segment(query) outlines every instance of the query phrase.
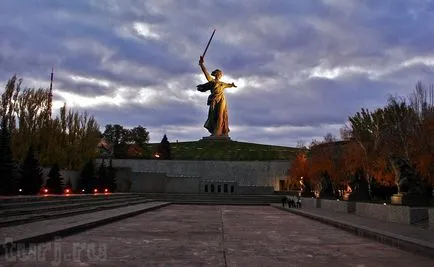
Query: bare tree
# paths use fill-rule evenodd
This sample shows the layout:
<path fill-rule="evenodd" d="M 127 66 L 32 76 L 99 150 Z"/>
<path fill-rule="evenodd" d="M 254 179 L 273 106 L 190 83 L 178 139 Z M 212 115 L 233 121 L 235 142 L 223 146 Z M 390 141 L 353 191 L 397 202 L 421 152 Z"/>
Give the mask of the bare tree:
<path fill-rule="evenodd" d="M 341 140 L 346 141 L 352 140 L 351 139 L 353 135 L 351 128 L 346 125 L 344 125 L 344 126 L 340 128 L 340 136 Z"/>

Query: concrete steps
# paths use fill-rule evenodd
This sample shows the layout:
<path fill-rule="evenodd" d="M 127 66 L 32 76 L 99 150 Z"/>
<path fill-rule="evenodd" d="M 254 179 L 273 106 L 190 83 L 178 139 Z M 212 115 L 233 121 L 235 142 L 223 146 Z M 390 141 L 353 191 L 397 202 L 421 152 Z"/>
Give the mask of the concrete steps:
<path fill-rule="evenodd" d="M 283 196 L 277 195 L 250 195 L 208 194 L 174 194 L 152 193 L 144 193 L 141 195 L 151 199 L 162 201 L 167 201 L 171 202 L 175 204 L 198 204 L 223 205 L 267 205 L 271 203 L 280 203 Z"/>
<path fill-rule="evenodd" d="M 23 225 L 16 225 L 0 228 L 0 256 L 6 253 L 9 254 L 19 248 L 29 247 L 29 245 L 34 245 L 38 243 L 48 242 L 57 238 L 66 236 L 81 232 L 89 229 L 137 215 L 142 213 L 152 211 L 170 205 L 170 203 L 164 202 L 149 202 L 140 204 L 130 205 L 123 207 L 109 209 L 72 216 L 58 218 L 47 221 L 37 221 Z"/>
<path fill-rule="evenodd" d="M 94 199 L 78 200 L 66 202 L 52 203 L 27 203 L 32 205 L 15 205 L 4 208 L 0 212 L 0 216 L 8 216 L 30 214 L 35 214 L 41 212 L 55 211 L 60 210 L 77 208 L 84 207 L 88 205 L 104 205 L 114 203 L 118 203 L 127 201 L 131 200 L 142 199 L 144 198 L 140 196 L 129 196 L 131 197 L 114 198 Z"/>
<path fill-rule="evenodd" d="M 46 220 L 63 217 L 74 216 L 79 214 L 88 213 L 109 209 L 113 209 L 122 207 L 150 202 L 151 200 L 136 194 L 128 195 L 124 194 L 120 196 L 119 195 L 91 196 L 85 196 L 69 199 L 69 196 L 64 196 L 62 200 L 59 196 L 56 200 L 50 201 L 41 200 L 36 198 L 31 201 L 28 200 L 22 203 L 22 201 L 10 202 L 1 206 L 0 217 L 0 228 L 15 225 L 23 224 L 42 220 Z"/>
<path fill-rule="evenodd" d="M 11 209 L 22 207 L 30 206 L 47 205 L 52 204 L 56 205 L 59 204 L 74 203 L 78 201 L 82 202 L 85 201 L 102 201 L 108 199 L 115 199 L 128 198 L 134 196 L 138 196 L 141 194 L 109 193 L 107 194 L 84 194 L 62 195 L 57 195 L 35 196 L 24 196 L 8 197 L 0 197 L 0 210 Z"/>

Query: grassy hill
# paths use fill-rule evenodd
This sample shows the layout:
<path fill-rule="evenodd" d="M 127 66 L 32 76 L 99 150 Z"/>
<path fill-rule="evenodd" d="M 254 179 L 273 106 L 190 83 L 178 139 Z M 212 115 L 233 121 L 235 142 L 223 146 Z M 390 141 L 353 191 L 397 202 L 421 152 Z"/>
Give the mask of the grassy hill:
<path fill-rule="evenodd" d="M 259 161 L 272 160 L 285 160 L 292 159 L 298 150 L 297 148 L 278 146 L 242 142 L 230 141 L 209 141 L 202 140 L 198 141 L 186 142 L 171 143 L 172 153 L 172 158 L 180 160 L 219 160 L 242 161 L 250 161 L 255 160 Z M 149 151 L 155 151 L 158 144 L 149 144 Z"/>

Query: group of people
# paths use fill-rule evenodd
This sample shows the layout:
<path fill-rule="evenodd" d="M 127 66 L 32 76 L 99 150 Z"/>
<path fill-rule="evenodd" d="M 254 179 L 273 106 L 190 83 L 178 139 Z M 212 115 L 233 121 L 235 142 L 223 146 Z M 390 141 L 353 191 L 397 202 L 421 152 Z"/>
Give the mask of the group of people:
<path fill-rule="evenodd" d="M 286 196 L 282 198 L 282 205 L 284 208 L 286 203 L 288 207 L 289 208 L 301 208 L 301 197 L 299 196 L 295 198 L 296 197 Z"/>

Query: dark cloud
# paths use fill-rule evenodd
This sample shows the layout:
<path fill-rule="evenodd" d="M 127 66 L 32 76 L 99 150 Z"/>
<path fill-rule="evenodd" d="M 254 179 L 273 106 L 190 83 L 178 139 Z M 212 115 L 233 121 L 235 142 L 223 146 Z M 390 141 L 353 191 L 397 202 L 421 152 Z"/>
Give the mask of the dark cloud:
<path fill-rule="evenodd" d="M 206 57 L 206 64 L 209 69 L 222 68 L 227 80 L 233 79 L 242 86 L 235 92 L 227 94 L 232 138 L 241 141 L 288 145 L 295 145 L 298 140 L 309 142 L 330 132 L 336 135 L 348 117 L 364 107 L 371 109 L 385 104 L 389 95 L 409 95 L 417 81 L 432 83 L 434 59 L 431 46 L 434 27 L 434 2 L 422 0 L 349 1 L 345 0 L 275 1 L 254 0 L 230 1 L 193 0 L 189 1 L 166 0 L 109 0 L 45 1 L 30 0 L 26 1 L 5 1 L 1 4 L 0 45 L 0 80 L 4 83 L 14 72 L 24 78 L 24 83 L 33 86 L 35 82 L 46 81 L 38 87 L 47 87 L 51 66 L 55 67 L 55 100 L 66 103 L 78 110 L 94 114 L 101 125 L 117 123 L 132 127 L 140 124 L 150 129 L 152 141 L 159 141 L 164 132 L 173 140 L 196 140 L 208 134 L 203 126 L 207 113 L 206 94 L 196 92 L 195 86 L 205 80 L 196 78 L 200 71 L 197 62 L 213 29 L 218 29 Z"/>
<path fill-rule="evenodd" d="M 127 106 L 104 105 L 97 108 L 85 108 L 89 113 L 94 115 L 102 125 L 109 124 L 119 124 L 127 126 L 136 126 L 140 124 L 150 128 L 157 128 L 163 125 L 168 125 L 180 127 L 185 126 L 190 126 L 200 124 L 205 117 L 199 110 L 193 107 L 186 107 L 183 103 L 167 102 L 159 108 L 151 108 L 136 104 L 130 104 Z M 81 111 L 85 109 L 77 109 Z"/>

